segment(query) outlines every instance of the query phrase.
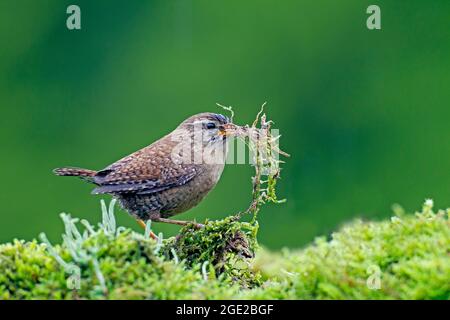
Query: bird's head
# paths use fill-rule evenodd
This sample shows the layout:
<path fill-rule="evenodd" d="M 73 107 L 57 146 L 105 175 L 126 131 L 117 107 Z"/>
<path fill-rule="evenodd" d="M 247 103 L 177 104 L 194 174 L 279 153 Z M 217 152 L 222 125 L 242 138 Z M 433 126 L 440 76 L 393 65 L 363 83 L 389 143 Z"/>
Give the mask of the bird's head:
<path fill-rule="evenodd" d="M 236 131 L 237 126 L 231 123 L 229 119 L 221 114 L 211 113 L 199 113 L 188 118 L 184 121 L 169 135 L 171 140 L 176 142 L 176 147 L 172 148 L 176 158 L 180 156 L 187 162 L 193 161 L 196 162 L 198 158 L 202 163 L 219 164 L 223 164 L 227 154 L 227 137 L 233 136 Z"/>
<path fill-rule="evenodd" d="M 223 115 L 214 113 L 202 113 L 191 116 L 180 124 L 177 129 L 183 130 L 186 134 L 195 139 L 200 139 L 205 144 L 209 144 L 226 141 L 226 138 L 233 135 L 236 129 L 236 125 L 232 124 L 229 118 Z"/>

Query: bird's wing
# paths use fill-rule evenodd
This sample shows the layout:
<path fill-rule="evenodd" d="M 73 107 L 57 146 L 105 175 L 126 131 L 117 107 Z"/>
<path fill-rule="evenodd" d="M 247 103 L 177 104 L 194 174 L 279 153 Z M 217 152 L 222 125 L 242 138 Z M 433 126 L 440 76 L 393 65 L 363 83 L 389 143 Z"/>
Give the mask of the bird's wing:
<path fill-rule="evenodd" d="M 166 140 L 164 143 L 157 142 L 126 157 L 114 163 L 103 170 L 99 171 L 94 177 L 94 182 L 99 186 L 92 191 L 93 194 L 114 193 L 133 193 L 146 194 L 159 192 L 175 186 L 180 186 L 187 183 L 200 173 L 202 167 L 194 164 L 176 163 L 172 160 L 170 152 L 172 151 L 172 143 Z"/>

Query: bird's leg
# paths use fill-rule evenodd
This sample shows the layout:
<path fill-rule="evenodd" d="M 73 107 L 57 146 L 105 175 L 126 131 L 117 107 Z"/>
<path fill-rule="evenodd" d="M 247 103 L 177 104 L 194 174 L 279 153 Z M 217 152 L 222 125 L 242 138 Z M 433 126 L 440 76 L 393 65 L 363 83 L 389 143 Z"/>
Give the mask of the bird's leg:
<path fill-rule="evenodd" d="M 136 220 L 139 225 L 143 228 L 145 229 L 146 228 L 146 224 L 143 220 L 137 219 L 139 220 Z M 158 238 L 155 233 L 153 233 L 150 229 L 150 233 L 149 235 L 152 239 L 157 240 Z"/>
<path fill-rule="evenodd" d="M 150 219 L 155 222 L 160 222 L 185 226 L 190 224 L 194 224 L 195 227 L 199 228 L 199 229 L 204 227 L 204 225 L 202 224 L 197 223 L 188 221 L 175 220 L 158 217 Z"/>

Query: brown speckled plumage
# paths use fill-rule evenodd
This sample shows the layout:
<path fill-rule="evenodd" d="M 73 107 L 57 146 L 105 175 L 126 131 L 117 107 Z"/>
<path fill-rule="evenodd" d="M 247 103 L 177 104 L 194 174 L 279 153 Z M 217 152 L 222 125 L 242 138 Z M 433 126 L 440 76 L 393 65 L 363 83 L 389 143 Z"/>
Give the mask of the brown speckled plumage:
<path fill-rule="evenodd" d="M 223 171 L 226 152 L 226 141 L 224 131 L 224 126 L 230 125 L 228 119 L 222 115 L 211 113 L 201 113 L 188 118 L 177 127 L 174 131 L 152 144 L 121 159 L 102 170 L 97 171 L 75 168 L 62 168 L 54 170 L 55 174 L 63 176 L 78 176 L 96 185 L 93 194 L 111 194 L 119 200 L 123 208 L 135 217 L 142 220 L 164 218 L 186 211 L 198 204 L 217 183 Z M 180 145 L 180 138 L 183 145 L 192 147 L 190 156 L 194 157 L 195 154 L 199 152 L 192 141 L 194 134 L 194 125 L 199 124 L 205 139 L 201 141 L 203 149 L 208 145 L 223 151 L 221 155 L 223 161 L 209 162 L 183 161 Z"/>

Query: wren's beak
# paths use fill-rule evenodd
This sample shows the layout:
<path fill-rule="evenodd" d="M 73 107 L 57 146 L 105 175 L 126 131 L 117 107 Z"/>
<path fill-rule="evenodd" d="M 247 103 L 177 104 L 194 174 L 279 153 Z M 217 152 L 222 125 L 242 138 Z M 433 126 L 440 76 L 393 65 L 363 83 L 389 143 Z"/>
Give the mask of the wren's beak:
<path fill-rule="evenodd" d="M 236 125 L 232 124 L 233 123 L 229 123 L 227 124 L 226 124 L 219 126 L 219 129 L 218 134 L 225 137 L 232 136 L 236 131 Z"/>

